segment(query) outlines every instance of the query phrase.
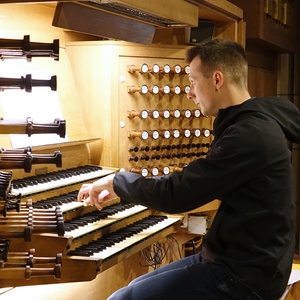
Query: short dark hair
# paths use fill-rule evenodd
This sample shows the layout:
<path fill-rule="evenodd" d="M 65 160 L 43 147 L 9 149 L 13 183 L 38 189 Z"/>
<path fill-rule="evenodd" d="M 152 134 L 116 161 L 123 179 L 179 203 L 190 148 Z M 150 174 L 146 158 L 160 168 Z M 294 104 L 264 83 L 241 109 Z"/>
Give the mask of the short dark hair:
<path fill-rule="evenodd" d="M 232 82 L 239 86 L 243 86 L 247 87 L 248 71 L 248 67 L 247 56 L 245 50 L 242 45 L 230 40 L 224 39 L 216 39 L 201 43 L 187 50 L 186 55 L 186 60 L 189 64 L 197 56 L 200 58 L 202 66 L 200 70 L 204 76 L 210 76 L 213 71 L 218 70 L 225 74 L 230 78 Z"/>

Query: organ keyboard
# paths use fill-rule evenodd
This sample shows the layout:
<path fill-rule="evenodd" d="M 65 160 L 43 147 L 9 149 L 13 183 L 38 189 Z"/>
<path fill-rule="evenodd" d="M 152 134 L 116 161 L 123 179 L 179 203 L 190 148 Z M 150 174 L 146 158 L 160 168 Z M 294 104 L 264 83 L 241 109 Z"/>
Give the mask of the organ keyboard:
<path fill-rule="evenodd" d="M 43 192 L 71 185 L 78 183 L 82 183 L 86 181 L 95 180 L 106 175 L 114 173 L 110 170 L 102 169 L 102 167 L 94 166 L 84 166 L 82 167 L 77 167 L 62 171 L 58 171 L 50 173 L 43 175 L 35 176 L 13 181 L 13 192 L 20 193 L 24 196 L 29 196 Z"/>
<path fill-rule="evenodd" d="M 22 194 L 22 201 L 32 199 L 32 209 L 21 204 L 19 213 L 8 211 L 5 220 L 12 219 L 6 224 L 18 222 L 18 213 L 21 220 L 26 220 L 27 213 L 32 212 L 32 219 L 34 224 L 39 224 L 43 210 L 51 212 L 45 220 L 51 228 L 53 221 L 53 214 L 58 208 L 63 217 L 64 235 L 49 231 L 31 234 L 30 242 L 20 238 L 11 238 L 9 242 L 9 252 L 26 252 L 30 248 L 34 248 L 38 257 L 54 257 L 62 252 L 62 260 L 61 267 L 42 265 L 46 271 L 36 271 L 32 268 L 24 271 L 24 276 L 13 277 L 13 270 L 0 274 L 0 287 L 44 284 L 62 282 L 89 281 L 93 279 L 100 273 L 157 241 L 176 231 L 180 224 L 180 218 L 171 217 L 153 216 L 148 208 L 140 205 L 126 204 L 121 204 L 119 197 L 104 203 L 103 211 L 98 211 L 95 207 L 86 205 L 77 201 L 78 190 L 83 183 L 90 182 L 114 172 L 117 170 L 90 165 L 86 165 L 58 171 L 50 172 L 46 174 L 27 177 L 13 180 L 11 194 Z M 119 240 L 97 253 L 87 254 L 79 250 L 90 245 L 113 239 L 117 235 Z M 38 276 L 28 276 L 29 272 Z M 134 228 L 134 233 L 127 233 Z M 19 226 L 27 222 L 22 221 Z M 146 229 L 143 223 L 148 224 Z M 153 219 L 157 221 L 152 224 Z M 143 226 L 139 230 L 138 226 Z M 59 267 L 59 277 L 57 271 Z M 83 273 L 80 268 L 84 269 Z"/>
<path fill-rule="evenodd" d="M 65 213 L 65 218 L 66 220 L 66 215 L 67 213 L 76 209 L 84 206 L 85 205 L 81 202 L 77 202 L 77 195 L 78 191 L 74 191 L 69 193 L 51 197 L 50 198 L 42 199 L 34 203 L 33 206 L 35 208 L 42 208 L 42 209 L 55 207 L 59 206 L 62 212 Z"/>
<path fill-rule="evenodd" d="M 118 222 L 123 219 L 134 216 L 136 214 L 141 213 L 147 210 L 147 208 L 143 206 L 139 205 L 134 205 L 130 204 L 124 205 L 119 204 L 115 204 L 110 206 L 105 207 L 102 211 L 95 211 L 73 219 L 69 221 L 65 222 L 65 229 L 66 235 L 71 235 L 74 239 L 78 239 L 85 235 L 92 233 L 106 226 L 111 225 Z M 75 247 L 76 243 L 72 242 L 72 247 Z"/>
<path fill-rule="evenodd" d="M 131 255 L 141 250 L 160 239 L 176 231 L 180 222 L 180 217 L 170 217 L 159 215 L 150 215 L 129 225 L 121 228 L 105 236 L 78 247 L 74 250 L 69 251 L 68 255 L 88 256 L 92 258 L 99 258 L 103 261 L 100 266 L 100 270 L 103 271 Z"/>

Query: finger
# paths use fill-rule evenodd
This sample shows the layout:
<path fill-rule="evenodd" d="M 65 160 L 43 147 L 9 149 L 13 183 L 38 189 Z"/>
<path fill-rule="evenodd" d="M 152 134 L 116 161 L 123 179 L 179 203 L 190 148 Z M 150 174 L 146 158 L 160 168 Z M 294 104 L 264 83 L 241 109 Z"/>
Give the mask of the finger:
<path fill-rule="evenodd" d="M 77 197 L 77 201 L 82 201 L 82 199 L 88 198 L 90 189 L 91 189 L 92 185 L 93 184 L 84 184 L 79 191 Z"/>
<path fill-rule="evenodd" d="M 83 203 L 87 206 L 88 206 L 92 205 L 90 203 L 90 199 L 88 198 L 83 200 L 82 199 L 82 203 Z"/>
<path fill-rule="evenodd" d="M 102 200 L 98 199 L 94 202 L 93 206 L 94 204 L 96 206 L 98 210 L 102 210 L 103 206 L 102 205 Z"/>
<path fill-rule="evenodd" d="M 103 190 L 99 195 L 99 197 L 98 202 L 102 202 L 106 200 L 105 199 L 103 199 L 109 195 L 109 192 L 107 190 Z"/>
<path fill-rule="evenodd" d="M 101 202 L 96 202 L 95 205 L 96 207 L 99 211 L 103 209 L 102 202 L 100 203 Z"/>
<path fill-rule="evenodd" d="M 106 200 L 104 198 L 109 195 L 109 192 L 107 190 L 103 190 L 99 195 L 97 201 L 94 201 L 94 205 L 99 209 L 97 210 L 102 210 L 103 207 L 102 202 Z"/>
<path fill-rule="evenodd" d="M 92 185 L 91 183 L 83 183 L 81 188 L 83 188 L 88 187 Z"/>
<path fill-rule="evenodd" d="M 78 194 L 77 199 L 77 201 L 81 202 L 82 201 L 88 198 L 89 198 L 89 193 L 88 192 L 86 193 L 82 193 Z"/>
<path fill-rule="evenodd" d="M 98 203 L 99 199 L 99 192 L 95 191 L 92 187 L 91 190 L 89 192 L 89 196 L 90 204 L 92 205 L 96 205 Z"/>
<path fill-rule="evenodd" d="M 95 204 L 92 204 L 90 200 L 90 198 L 88 198 L 81 201 L 85 204 L 84 205 L 88 206 L 92 206 L 94 205 L 98 210 L 102 210 L 103 207 L 102 206 L 101 202 L 96 201 Z"/>

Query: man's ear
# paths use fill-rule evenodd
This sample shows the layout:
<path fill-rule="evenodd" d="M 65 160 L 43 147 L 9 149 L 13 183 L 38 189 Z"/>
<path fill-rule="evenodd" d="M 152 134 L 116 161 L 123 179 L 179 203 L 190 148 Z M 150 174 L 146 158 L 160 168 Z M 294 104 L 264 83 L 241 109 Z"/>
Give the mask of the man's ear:
<path fill-rule="evenodd" d="M 223 77 L 221 72 L 217 71 L 214 73 L 214 77 L 215 85 L 216 89 L 220 88 L 220 85 L 222 85 Z"/>

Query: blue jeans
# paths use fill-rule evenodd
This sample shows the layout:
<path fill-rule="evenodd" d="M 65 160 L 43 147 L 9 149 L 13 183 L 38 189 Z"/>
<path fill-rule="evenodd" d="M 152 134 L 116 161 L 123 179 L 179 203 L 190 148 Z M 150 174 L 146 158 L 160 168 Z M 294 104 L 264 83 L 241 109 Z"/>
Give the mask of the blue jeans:
<path fill-rule="evenodd" d="M 150 272 L 135 279 L 127 286 L 117 291 L 110 296 L 107 300 L 183 300 L 181 299 L 198 300 L 263 300 L 258 295 L 234 279 L 226 267 L 217 265 L 203 261 L 200 254 L 196 254 L 182 259 Z"/>

